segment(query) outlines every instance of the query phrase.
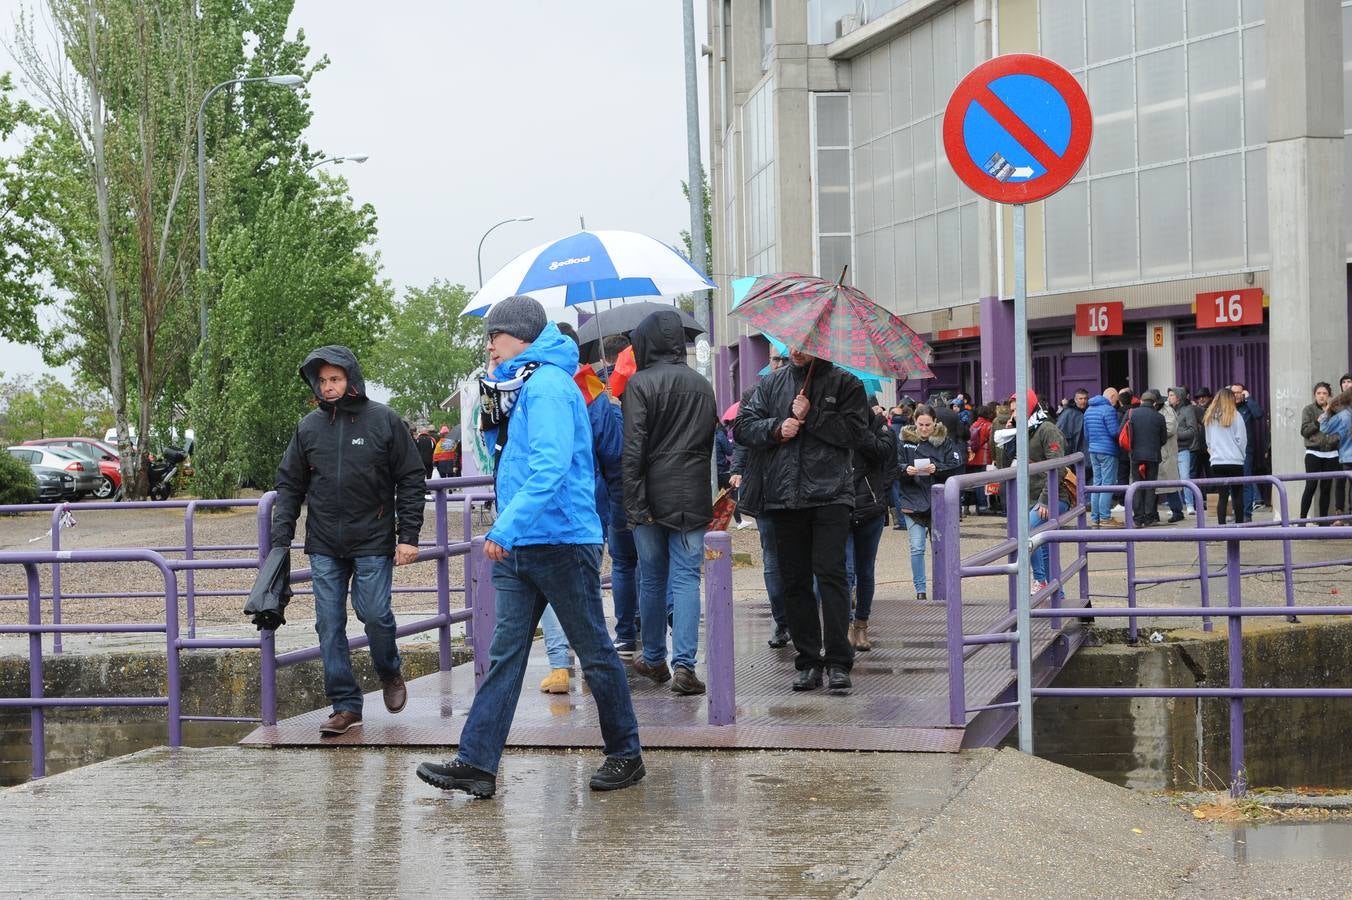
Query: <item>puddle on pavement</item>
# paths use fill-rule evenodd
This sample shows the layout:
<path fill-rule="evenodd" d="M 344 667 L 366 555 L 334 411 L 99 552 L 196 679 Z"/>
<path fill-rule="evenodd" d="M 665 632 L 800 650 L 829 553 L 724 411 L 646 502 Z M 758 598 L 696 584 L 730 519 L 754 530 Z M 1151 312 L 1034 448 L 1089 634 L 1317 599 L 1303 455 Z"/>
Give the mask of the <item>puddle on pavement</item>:
<path fill-rule="evenodd" d="M 1223 840 L 1230 845 L 1232 858 L 1237 862 L 1300 861 L 1304 860 L 1345 859 L 1352 854 L 1352 821 L 1325 821 L 1327 822 L 1282 823 L 1254 826 L 1238 826 L 1231 828 Z"/>

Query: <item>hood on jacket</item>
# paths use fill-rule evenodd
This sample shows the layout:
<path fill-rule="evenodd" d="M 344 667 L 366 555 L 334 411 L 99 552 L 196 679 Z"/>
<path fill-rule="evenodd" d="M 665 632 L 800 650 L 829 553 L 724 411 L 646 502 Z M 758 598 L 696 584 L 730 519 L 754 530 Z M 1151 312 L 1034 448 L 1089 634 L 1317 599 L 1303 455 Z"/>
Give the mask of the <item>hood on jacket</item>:
<path fill-rule="evenodd" d="M 1175 386 L 1168 388 L 1168 391 L 1172 392 L 1178 396 L 1180 405 L 1186 404 L 1190 401 L 1190 397 L 1187 386 Z"/>
<path fill-rule="evenodd" d="M 1087 406 L 1090 407 L 1108 407 L 1112 406 L 1104 395 L 1098 394 L 1090 397 Z"/>
<path fill-rule="evenodd" d="M 299 368 L 299 374 L 309 385 L 314 395 L 323 406 L 326 402 L 320 394 L 318 388 L 319 369 L 327 363 L 343 369 L 347 375 L 348 384 L 347 393 L 343 399 L 367 399 L 362 371 L 357 359 L 350 349 L 341 345 L 329 345 L 313 350 Z"/>
<path fill-rule="evenodd" d="M 931 434 L 929 438 L 930 443 L 936 447 L 942 445 L 948 434 L 946 426 L 941 422 L 936 420 Z M 921 437 L 914 424 L 907 424 L 902 431 L 902 440 L 911 443 L 917 443 L 921 442 Z"/>
<path fill-rule="evenodd" d="M 686 365 L 685 333 L 681 318 L 675 310 L 660 310 L 649 315 L 636 326 L 631 333 L 631 343 L 633 347 L 637 370 L 641 371 L 660 362 Z"/>
<path fill-rule="evenodd" d="M 577 371 L 579 363 L 579 349 L 577 343 L 562 333 L 554 322 L 549 322 L 534 342 L 530 343 L 522 353 L 499 364 L 492 374 L 500 382 L 514 377 L 525 364 L 532 362 L 553 365 L 563 370 L 571 380 Z"/>

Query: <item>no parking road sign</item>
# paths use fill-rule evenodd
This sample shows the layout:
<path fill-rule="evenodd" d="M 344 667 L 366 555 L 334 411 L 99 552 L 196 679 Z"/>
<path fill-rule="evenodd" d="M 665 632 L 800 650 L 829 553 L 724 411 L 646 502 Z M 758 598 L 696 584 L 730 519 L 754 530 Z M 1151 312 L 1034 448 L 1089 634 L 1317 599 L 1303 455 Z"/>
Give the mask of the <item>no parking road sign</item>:
<path fill-rule="evenodd" d="M 979 65 L 958 84 L 946 108 L 943 131 L 946 154 L 956 174 L 976 193 L 1000 203 L 1029 203 L 1050 196 L 1071 180 L 1084 162 L 1092 137 L 1092 118 L 1088 100 L 1078 82 L 1068 71 L 1046 58 L 1028 54 L 1008 54 Z"/>

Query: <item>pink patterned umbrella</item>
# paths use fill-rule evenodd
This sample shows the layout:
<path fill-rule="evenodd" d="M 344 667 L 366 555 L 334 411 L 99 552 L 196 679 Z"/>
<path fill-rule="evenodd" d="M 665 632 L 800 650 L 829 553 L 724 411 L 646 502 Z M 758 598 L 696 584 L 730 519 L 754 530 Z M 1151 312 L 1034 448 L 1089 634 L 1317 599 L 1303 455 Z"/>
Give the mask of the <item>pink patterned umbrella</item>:
<path fill-rule="evenodd" d="M 902 379 L 934 377 L 928 366 L 933 351 L 903 321 L 855 288 L 808 275 L 781 273 L 759 277 L 731 314 L 788 345 L 812 355 L 867 372 Z"/>

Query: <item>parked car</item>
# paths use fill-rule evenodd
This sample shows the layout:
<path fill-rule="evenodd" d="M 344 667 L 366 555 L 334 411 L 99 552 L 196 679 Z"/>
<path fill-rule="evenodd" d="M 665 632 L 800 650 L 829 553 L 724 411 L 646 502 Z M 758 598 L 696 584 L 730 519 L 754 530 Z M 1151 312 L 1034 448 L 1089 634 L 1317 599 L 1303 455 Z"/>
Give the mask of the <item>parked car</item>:
<path fill-rule="evenodd" d="M 39 466 L 69 472 L 74 480 L 74 497 L 77 499 L 96 494 L 102 477 L 93 463 L 66 449 L 41 446 L 26 446 L 21 445 L 5 448 L 10 455 L 32 466 Z"/>
<path fill-rule="evenodd" d="M 37 502 L 50 503 L 68 501 L 76 498 L 74 474 L 61 469 L 54 469 L 43 466 L 30 466 L 36 479 L 38 490 Z"/>
<path fill-rule="evenodd" d="M 80 437 L 47 438 L 25 441 L 23 446 L 44 446 L 67 450 L 94 464 L 100 475 L 99 484 L 93 495 L 99 499 L 108 499 L 116 497 L 120 493 L 122 477 L 119 458 L 116 449 L 97 439 Z"/>

